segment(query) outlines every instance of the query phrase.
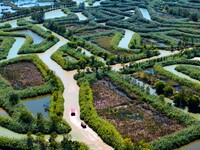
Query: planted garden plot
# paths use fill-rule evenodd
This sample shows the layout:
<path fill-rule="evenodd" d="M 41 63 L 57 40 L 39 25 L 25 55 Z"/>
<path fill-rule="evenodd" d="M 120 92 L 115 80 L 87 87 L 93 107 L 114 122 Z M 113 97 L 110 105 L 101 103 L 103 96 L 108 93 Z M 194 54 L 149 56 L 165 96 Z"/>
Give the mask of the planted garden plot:
<path fill-rule="evenodd" d="M 96 29 L 92 30 L 84 30 L 77 33 L 75 34 L 78 36 L 83 36 L 92 34 L 96 34 L 106 32 L 110 31 L 109 30 L 103 29 Z"/>
<path fill-rule="evenodd" d="M 65 27 L 69 30 L 73 30 L 71 31 L 79 29 L 83 27 L 84 27 L 84 25 L 78 24 L 66 24 Z"/>
<path fill-rule="evenodd" d="M 0 73 L 4 78 L 10 82 L 14 89 L 24 89 L 29 87 L 40 86 L 38 85 L 43 85 L 45 81 L 42 75 L 35 66 L 35 65 L 29 62 L 17 62 L 19 63 L 10 64 L 6 66 L 0 68 Z"/>
<path fill-rule="evenodd" d="M 90 40 L 99 46 L 111 52 L 113 52 L 113 47 L 111 46 L 111 42 L 113 38 L 113 36 L 102 36 L 98 37 L 94 37 L 90 39 Z"/>
<path fill-rule="evenodd" d="M 133 142 L 138 142 L 143 139 L 147 142 L 152 141 L 158 138 L 175 132 L 185 128 L 185 125 L 165 115 L 161 112 L 157 110 L 150 105 L 142 101 L 141 97 L 133 93 L 135 97 L 131 102 L 128 99 L 121 95 L 113 89 L 111 87 L 109 81 L 102 80 L 93 84 L 92 86 L 94 101 L 94 106 L 98 112 L 99 116 L 103 118 L 114 125 L 124 138 L 131 138 Z"/>

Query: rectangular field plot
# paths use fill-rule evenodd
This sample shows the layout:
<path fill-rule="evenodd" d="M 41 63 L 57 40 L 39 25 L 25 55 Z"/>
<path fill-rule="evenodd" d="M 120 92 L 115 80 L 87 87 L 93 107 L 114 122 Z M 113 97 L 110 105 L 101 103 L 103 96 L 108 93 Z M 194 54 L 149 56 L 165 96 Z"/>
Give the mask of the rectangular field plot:
<path fill-rule="evenodd" d="M 124 138 L 130 138 L 134 142 L 138 142 L 143 139 L 148 142 L 152 141 L 158 138 L 175 132 L 185 128 L 185 125 L 167 116 L 161 112 L 157 110 L 150 105 L 142 101 L 141 97 L 133 93 L 134 100 L 129 98 L 122 92 L 117 89 L 110 83 L 104 80 L 101 80 L 92 85 L 93 94 L 94 100 L 94 105 L 100 117 L 101 117 L 114 125 L 119 132 L 121 133 Z"/>

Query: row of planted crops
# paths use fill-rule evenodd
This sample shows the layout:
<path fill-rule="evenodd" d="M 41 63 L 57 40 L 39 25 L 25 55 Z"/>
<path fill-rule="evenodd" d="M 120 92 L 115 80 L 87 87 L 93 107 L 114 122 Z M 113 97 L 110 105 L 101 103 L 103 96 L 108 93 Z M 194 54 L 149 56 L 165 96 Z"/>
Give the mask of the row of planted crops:
<path fill-rule="evenodd" d="M 17 54 L 41 53 L 50 48 L 60 40 L 50 31 L 54 31 L 70 41 L 58 49 L 51 57 L 56 62 L 65 70 L 79 69 L 75 77 L 80 87 L 79 100 L 81 111 L 81 117 L 102 139 L 106 143 L 116 149 L 153 149 L 173 149 L 178 148 L 199 138 L 199 109 L 200 100 L 199 61 L 190 59 L 199 56 L 199 30 L 198 13 L 199 3 L 185 2 L 161 1 L 157 0 L 141 2 L 132 0 L 124 1 L 103 1 L 99 7 L 79 7 L 62 8 L 67 14 L 66 17 L 44 20 L 44 26 L 50 30 L 45 31 L 33 22 L 22 19 L 18 20 L 19 27 L 15 28 L 5 25 L 0 30 L 0 55 L 2 60 L 7 57 L 12 46 L 17 41 L 16 36 L 26 39 Z M 85 145 L 71 140 L 68 134 L 71 129 L 67 122 L 63 119 L 64 104 L 62 83 L 52 71 L 48 69 L 36 55 L 26 55 L 0 63 L 0 85 L 1 96 L 0 106 L 6 112 L 7 116 L 0 115 L 0 125 L 15 132 L 27 134 L 27 138 L 12 140 L 1 137 L 0 142 L 1 148 L 8 148 L 25 149 L 88 149 Z M 27 106 L 23 104 L 24 99 L 42 95 L 49 97 L 49 104 L 44 104 L 44 108 L 48 113 L 48 118 L 41 113 L 31 113 Z M 180 54 L 158 58 L 136 63 L 134 61 L 159 55 L 164 50 L 172 51 L 180 50 Z M 120 47 L 120 42 L 126 34 L 128 28 L 132 33 L 127 48 Z M 110 65 L 130 62 L 129 66 L 124 66 L 120 73 L 113 72 Z M 79 20 L 76 12 L 81 12 L 88 18 L 85 20 Z M 148 19 L 143 16 L 143 9 L 148 10 L 150 15 Z M 56 134 L 65 134 L 60 143 L 55 139 L 61 136 Z M 45 134 L 50 134 L 47 143 Z M 136 80 L 141 80 L 144 84 L 140 85 Z M 191 50 L 183 50 L 189 47 L 195 47 Z M 188 78 L 181 78 L 183 73 Z M 151 89 L 156 89 L 152 96 Z M 86 71 L 79 71 L 85 67 Z"/>

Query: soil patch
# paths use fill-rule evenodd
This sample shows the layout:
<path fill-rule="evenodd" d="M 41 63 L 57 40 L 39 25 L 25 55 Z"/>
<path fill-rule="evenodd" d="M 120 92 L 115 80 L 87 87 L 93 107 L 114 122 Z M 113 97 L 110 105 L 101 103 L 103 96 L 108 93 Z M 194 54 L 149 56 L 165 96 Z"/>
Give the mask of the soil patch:
<path fill-rule="evenodd" d="M 9 81 L 15 90 L 19 90 L 31 87 L 43 85 L 45 82 L 45 81 L 41 73 L 36 67 L 35 65 L 29 62 L 18 62 L 20 63 L 10 64 L 8 65 L 0 68 L 0 73 L 5 79 Z"/>
<path fill-rule="evenodd" d="M 99 37 L 95 37 L 90 39 L 92 42 L 96 44 L 110 52 L 117 55 L 124 56 L 130 56 L 133 55 L 125 51 L 118 51 L 113 48 L 110 43 L 111 43 L 111 42 L 113 38 L 113 36 L 101 36 Z"/>
<path fill-rule="evenodd" d="M 84 27 L 84 25 L 72 24 L 68 24 L 66 25 L 65 25 L 68 30 L 73 30 L 71 31 L 79 29 L 83 27 Z"/>
<path fill-rule="evenodd" d="M 108 81 L 102 80 L 92 84 L 92 88 L 94 96 L 94 106 L 96 109 L 99 116 L 113 124 L 122 135 L 125 138 L 131 138 L 133 142 L 138 142 L 143 139 L 147 142 L 149 142 L 160 137 L 171 134 L 184 128 L 186 126 L 160 112 L 147 103 L 143 102 L 141 98 L 137 96 L 130 103 L 125 97 L 121 95 L 113 89 L 109 88 L 109 84 L 104 84 Z"/>
<path fill-rule="evenodd" d="M 110 30 L 100 29 L 97 29 L 93 30 L 84 30 L 77 33 L 76 34 L 76 35 L 81 36 L 92 34 L 96 34 L 104 32 L 108 32 Z"/>

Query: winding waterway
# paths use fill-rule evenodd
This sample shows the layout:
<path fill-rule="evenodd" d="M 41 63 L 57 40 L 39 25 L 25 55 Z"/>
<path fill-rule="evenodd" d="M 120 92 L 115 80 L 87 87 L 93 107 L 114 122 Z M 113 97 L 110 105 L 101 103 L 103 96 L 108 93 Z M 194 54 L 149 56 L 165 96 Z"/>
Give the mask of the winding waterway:
<path fill-rule="evenodd" d="M 125 29 L 125 33 L 123 37 L 119 43 L 118 47 L 125 48 L 125 49 L 129 49 L 128 45 L 129 45 L 131 39 L 134 33 L 133 31 Z"/>
<path fill-rule="evenodd" d="M 13 20 L 7 21 L 6 22 L 0 23 L 0 26 L 3 26 L 5 24 L 10 24 L 12 28 L 14 28 L 18 27 L 17 23 L 17 19 Z"/>
<path fill-rule="evenodd" d="M 8 54 L 7 59 L 9 59 L 14 58 L 18 56 L 18 54 L 17 54 L 19 50 L 24 43 L 25 42 L 25 38 L 17 37 L 15 37 L 16 40 L 12 46 Z"/>
<path fill-rule="evenodd" d="M 16 30 L 18 31 L 14 31 L 14 32 L 27 35 L 31 36 L 33 39 L 33 44 L 39 44 L 40 43 L 45 39 L 43 38 L 37 34 L 30 30 Z"/>
<path fill-rule="evenodd" d="M 164 69 L 182 78 L 188 79 L 189 80 L 193 82 L 199 83 L 200 85 L 200 81 L 192 78 L 189 76 L 175 70 L 176 66 L 181 65 L 179 64 L 177 65 L 172 65 L 164 67 Z"/>
<path fill-rule="evenodd" d="M 174 52 L 169 51 L 160 50 L 159 49 L 160 55 L 151 57 L 149 58 L 142 59 L 137 61 L 135 61 L 135 63 L 142 62 L 153 59 L 158 58 L 159 58 L 171 55 L 179 53 L 179 51 L 172 51 Z M 118 71 L 124 67 L 122 66 L 129 66 L 130 64 L 131 63 L 127 63 L 125 64 L 120 64 L 112 65 L 112 69 L 116 71 Z"/>
<path fill-rule="evenodd" d="M 200 57 L 195 57 L 190 60 L 199 60 L 200 62 Z"/>
<path fill-rule="evenodd" d="M 85 20 L 89 19 L 80 12 L 78 13 L 74 13 L 78 16 L 79 20 Z"/>
<path fill-rule="evenodd" d="M 60 47 L 70 41 L 53 32 L 52 33 L 53 35 L 57 37 L 60 41 L 44 53 L 38 54 L 40 58 L 50 69 L 54 71 L 56 75 L 60 78 L 65 87 L 63 95 L 65 101 L 64 104 L 64 114 L 63 118 L 67 121 L 72 128 L 72 130 L 70 133 L 72 136 L 73 140 L 75 140 L 83 142 L 87 144 L 91 149 L 98 150 L 104 149 L 108 150 L 112 148 L 103 142 L 99 136 L 89 127 L 85 129 L 82 128 L 80 124 L 81 124 L 80 116 L 79 95 L 79 85 L 78 87 L 77 82 L 73 77 L 77 72 L 76 70 L 72 71 L 66 71 L 62 69 L 59 65 L 50 58 L 53 53 Z M 70 116 L 70 110 L 75 107 L 76 112 L 76 116 Z"/>
<path fill-rule="evenodd" d="M 148 10 L 144 8 L 140 8 L 140 10 L 144 18 L 148 20 L 151 20 L 150 14 L 149 14 Z"/>
<path fill-rule="evenodd" d="M 64 13 L 61 9 L 56 9 L 58 10 L 48 11 L 50 12 L 45 12 L 44 17 L 44 19 L 49 19 L 61 17 L 67 16 L 68 15 Z"/>

